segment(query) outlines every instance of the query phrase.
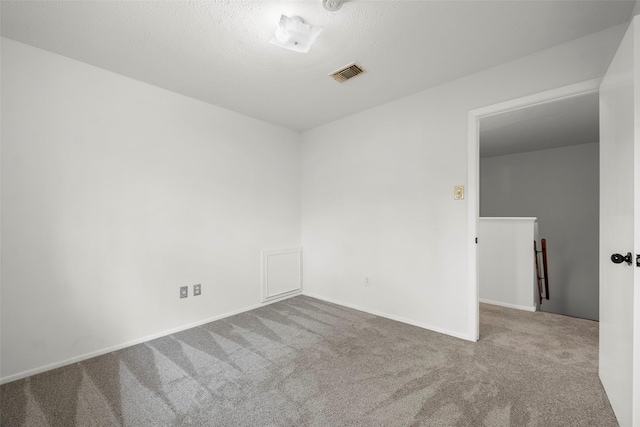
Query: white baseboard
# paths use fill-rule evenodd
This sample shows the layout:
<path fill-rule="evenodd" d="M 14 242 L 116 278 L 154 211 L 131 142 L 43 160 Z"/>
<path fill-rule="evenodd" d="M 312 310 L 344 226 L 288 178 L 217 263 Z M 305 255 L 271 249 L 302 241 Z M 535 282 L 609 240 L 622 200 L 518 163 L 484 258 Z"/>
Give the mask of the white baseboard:
<path fill-rule="evenodd" d="M 356 305 L 336 300 L 319 295 L 302 291 L 303 295 L 357 310 L 378 316 L 397 321 L 415 326 L 435 332 L 455 337 L 461 339 L 475 342 L 476 340 L 471 336 L 431 325 L 418 322 L 405 318 L 381 312 Z"/>
<path fill-rule="evenodd" d="M 270 301 L 252 305 L 247 307 L 195 322 L 182 326 L 150 335 L 134 340 L 74 357 L 68 359 L 32 369 L 0 378 L 0 384 L 3 384 L 24 378 L 68 365 L 79 362 L 125 348 L 139 344 L 189 329 L 208 323 L 258 308 L 299 295 L 299 292 L 292 295 L 287 295 Z"/>
<path fill-rule="evenodd" d="M 532 312 L 536 312 L 538 308 L 534 305 L 535 306 L 523 306 L 507 303 L 489 300 L 484 299 L 480 299 L 479 302 L 488 304 L 493 305 L 516 309 L 526 311 Z"/>

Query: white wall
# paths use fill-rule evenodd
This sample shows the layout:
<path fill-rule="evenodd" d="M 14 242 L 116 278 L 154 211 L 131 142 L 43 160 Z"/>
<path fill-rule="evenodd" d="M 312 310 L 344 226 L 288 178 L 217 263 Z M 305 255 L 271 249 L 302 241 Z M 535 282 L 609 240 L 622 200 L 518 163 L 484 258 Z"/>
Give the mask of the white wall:
<path fill-rule="evenodd" d="M 1 376 L 5 380 L 79 357 L 259 304 L 261 295 L 260 268 L 261 250 L 300 246 L 299 134 L 7 39 L 2 39 L 2 237 Z M 180 285 L 190 285 L 188 299 L 178 299 Z M 191 284 L 202 283 L 202 295 L 193 298 Z"/>
<path fill-rule="evenodd" d="M 480 204 L 481 216 L 537 216 L 540 238 L 546 238 L 549 264 L 550 300 L 543 300 L 540 310 L 597 320 L 599 316 L 598 250 L 599 246 L 599 168 L 598 143 L 590 143 L 548 150 L 543 150 L 481 159 Z"/>
<path fill-rule="evenodd" d="M 469 339 L 475 338 L 475 331 L 470 330 L 468 303 L 472 290 L 468 284 L 467 257 L 467 242 L 474 237 L 467 230 L 468 202 L 453 200 L 453 186 L 467 183 L 468 111 L 478 108 L 601 76 L 605 71 L 623 35 L 625 24 L 520 59 L 383 105 L 303 133 L 302 162 L 302 240 L 305 253 L 304 278 L 306 293 L 393 317 Z M 365 286 L 363 277 L 370 277 L 371 286 Z"/>
<path fill-rule="evenodd" d="M 481 302 L 529 311 L 536 311 L 539 302 L 533 245 L 534 240 L 538 242 L 536 218 L 521 217 L 517 218 L 499 217 L 485 217 L 479 219 L 478 230 L 478 244 L 479 298 Z M 543 272 L 541 264 L 539 272 Z"/>

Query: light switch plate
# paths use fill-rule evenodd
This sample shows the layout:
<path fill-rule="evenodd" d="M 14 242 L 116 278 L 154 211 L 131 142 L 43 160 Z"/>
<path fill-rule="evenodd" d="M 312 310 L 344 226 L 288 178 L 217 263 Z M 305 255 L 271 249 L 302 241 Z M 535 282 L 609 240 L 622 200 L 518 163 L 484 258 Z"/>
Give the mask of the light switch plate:
<path fill-rule="evenodd" d="M 464 186 L 455 186 L 454 189 L 454 199 L 457 200 L 463 200 L 464 198 Z"/>
<path fill-rule="evenodd" d="M 180 298 L 187 298 L 188 296 L 188 286 L 181 286 L 180 289 Z"/>

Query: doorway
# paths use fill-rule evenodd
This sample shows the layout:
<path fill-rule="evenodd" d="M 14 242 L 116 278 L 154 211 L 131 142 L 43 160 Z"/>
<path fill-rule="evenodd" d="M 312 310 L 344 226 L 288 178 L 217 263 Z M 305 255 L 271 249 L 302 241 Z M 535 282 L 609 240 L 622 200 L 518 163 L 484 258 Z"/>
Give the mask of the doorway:
<path fill-rule="evenodd" d="M 539 108 L 543 109 L 559 102 L 570 102 L 574 98 L 584 96 L 597 96 L 600 79 L 594 79 L 585 82 L 509 101 L 469 112 L 469 160 L 468 169 L 470 174 L 468 183 L 469 207 L 469 229 L 473 236 L 478 236 L 478 221 L 481 214 L 481 197 L 480 193 L 481 175 L 481 147 L 480 138 L 483 122 L 491 124 L 500 120 L 500 115 L 513 120 L 518 117 L 527 117 L 526 109 Z M 478 245 L 473 242 L 470 246 L 468 263 L 470 274 L 470 287 L 475 290 L 474 301 L 470 301 L 472 317 L 471 322 L 475 324 L 475 329 L 479 338 L 478 306 L 479 300 L 478 256 Z M 553 249 L 549 246 L 550 264 L 564 262 L 563 258 L 553 259 Z M 491 211 L 486 200 L 482 200 L 482 207 L 485 214 Z M 551 294 L 552 298 L 554 293 L 552 270 L 550 270 Z M 550 147 L 540 147 L 533 150 L 539 153 Z M 545 237 L 544 226 L 541 226 L 541 237 Z M 487 159 L 492 157 L 484 155 Z M 502 216 L 509 215 L 505 212 Z M 564 305 L 559 301 L 558 305 Z M 484 181 L 488 177 L 483 177 Z M 598 249 L 596 245 L 596 254 Z"/>
<path fill-rule="evenodd" d="M 546 240 L 549 257 L 549 279 L 553 291 L 548 299 L 530 301 L 534 305 L 539 302 L 539 310 L 597 321 L 599 317 L 598 247 L 599 230 L 599 97 L 597 92 L 591 92 L 505 112 L 480 119 L 479 125 L 480 177 L 480 217 L 536 217 L 539 232 L 538 249 L 542 238 Z M 481 282 L 480 297 L 482 301 L 484 287 L 489 285 Z M 532 248 L 527 248 L 527 260 L 531 260 Z M 480 245 L 480 260 L 484 248 Z"/>

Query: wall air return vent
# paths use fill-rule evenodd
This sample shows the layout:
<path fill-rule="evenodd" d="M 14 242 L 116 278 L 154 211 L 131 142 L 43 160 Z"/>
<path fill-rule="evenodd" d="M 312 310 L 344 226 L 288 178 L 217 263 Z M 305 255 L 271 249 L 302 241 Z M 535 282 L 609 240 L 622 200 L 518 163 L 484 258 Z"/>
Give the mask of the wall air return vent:
<path fill-rule="evenodd" d="M 328 75 L 333 78 L 337 81 L 341 83 L 366 72 L 366 70 L 361 65 L 356 62 L 354 62 Z"/>

